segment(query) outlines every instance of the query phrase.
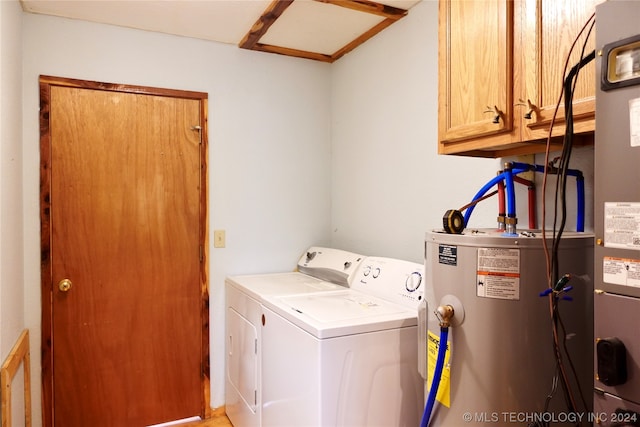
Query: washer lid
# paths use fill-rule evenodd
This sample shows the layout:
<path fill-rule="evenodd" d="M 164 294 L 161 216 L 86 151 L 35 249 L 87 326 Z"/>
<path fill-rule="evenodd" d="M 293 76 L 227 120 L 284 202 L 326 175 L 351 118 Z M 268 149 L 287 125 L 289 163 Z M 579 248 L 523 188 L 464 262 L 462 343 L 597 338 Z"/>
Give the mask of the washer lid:
<path fill-rule="evenodd" d="M 347 292 L 336 293 L 307 295 L 281 298 L 282 303 L 299 313 L 303 313 L 311 318 L 323 323 L 342 321 L 352 319 L 356 319 L 397 313 L 407 311 L 398 306 L 391 305 L 378 298 L 363 293 Z"/>
<path fill-rule="evenodd" d="M 417 310 L 409 309 L 373 296 L 353 290 L 340 291 L 303 295 L 267 298 L 264 305 L 275 312 L 316 337 L 321 339 L 413 326 L 417 325 Z"/>

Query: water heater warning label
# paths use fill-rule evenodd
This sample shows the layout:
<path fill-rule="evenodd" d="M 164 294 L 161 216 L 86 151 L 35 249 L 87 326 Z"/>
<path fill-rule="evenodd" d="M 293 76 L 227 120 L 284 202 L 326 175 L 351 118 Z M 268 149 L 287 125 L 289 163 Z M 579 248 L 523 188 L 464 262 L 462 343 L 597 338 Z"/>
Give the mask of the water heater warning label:
<path fill-rule="evenodd" d="M 477 273 L 477 277 L 476 284 L 478 297 L 513 300 L 519 300 L 520 280 L 520 249 L 492 248 L 478 248 Z"/>

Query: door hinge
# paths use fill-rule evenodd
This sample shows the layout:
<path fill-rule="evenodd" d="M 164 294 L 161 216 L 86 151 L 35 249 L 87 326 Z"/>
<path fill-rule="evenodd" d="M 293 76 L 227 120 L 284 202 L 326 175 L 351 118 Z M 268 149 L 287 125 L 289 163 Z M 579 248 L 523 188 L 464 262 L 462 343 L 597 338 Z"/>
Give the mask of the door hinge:
<path fill-rule="evenodd" d="M 202 262 L 204 257 L 204 250 L 202 245 L 200 245 L 199 248 L 199 261 Z"/>
<path fill-rule="evenodd" d="M 258 352 L 258 342 L 256 338 L 254 341 L 255 346 L 254 344 L 254 348 L 255 347 L 254 349 L 256 356 Z"/>

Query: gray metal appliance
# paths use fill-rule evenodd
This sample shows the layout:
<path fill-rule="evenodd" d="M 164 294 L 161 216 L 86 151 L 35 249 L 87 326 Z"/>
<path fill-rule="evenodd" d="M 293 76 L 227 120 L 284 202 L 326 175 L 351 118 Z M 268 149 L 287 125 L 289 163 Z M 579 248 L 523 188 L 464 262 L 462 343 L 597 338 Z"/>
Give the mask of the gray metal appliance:
<path fill-rule="evenodd" d="M 640 2 L 609 0 L 596 7 L 596 67 L 597 73 L 595 155 L 595 208 L 594 221 L 596 238 L 595 257 L 594 334 L 594 410 L 596 425 L 609 426 L 640 426 L 640 337 L 638 333 L 640 306 Z"/>
<path fill-rule="evenodd" d="M 542 296 L 547 288 L 546 261 L 541 233 L 537 231 L 512 236 L 496 229 L 466 230 L 463 234 L 451 234 L 435 231 L 426 233 L 426 264 L 425 273 L 427 289 L 433 287 L 435 301 L 428 301 L 430 313 L 438 306 L 452 305 L 454 313 L 447 341 L 449 355 L 441 379 L 437 402 L 431 417 L 430 426 L 449 426 L 544 425 L 545 421 L 559 421 L 553 425 L 575 425 L 576 415 L 568 414 L 558 385 L 556 396 L 547 403 L 545 398 L 553 391 L 556 365 L 552 343 L 549 298 Z M 592 341 L 593 267 L 593 235 L 589 233 L 565 232 L 558 256 L 562 271 L 572 275 L 571 301 L 563 301 L 563 321 L 568 337 L 567 343 L 582 388 L 588 400 L 592 377 L 591 345 Z M 438 322 L 430 315 L 427 340 L 428 378 L 433 376 L 435 347 L 440 347 Z M 577 383 L 572 380 L 572 388 L 577 389 Z"/>

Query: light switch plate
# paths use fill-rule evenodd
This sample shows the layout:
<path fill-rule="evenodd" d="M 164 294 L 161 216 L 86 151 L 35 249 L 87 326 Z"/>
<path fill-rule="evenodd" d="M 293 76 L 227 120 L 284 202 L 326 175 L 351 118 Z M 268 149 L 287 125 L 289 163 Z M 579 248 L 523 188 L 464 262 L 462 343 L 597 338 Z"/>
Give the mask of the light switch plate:
<path fill-rule="evenodd" d="M 214 248 L 224 248 L 226 244 L 225 230 L 214 230 Z"/>

